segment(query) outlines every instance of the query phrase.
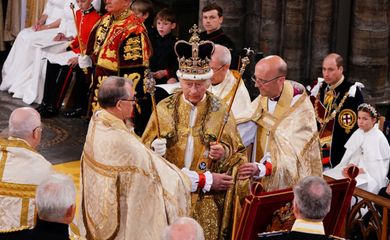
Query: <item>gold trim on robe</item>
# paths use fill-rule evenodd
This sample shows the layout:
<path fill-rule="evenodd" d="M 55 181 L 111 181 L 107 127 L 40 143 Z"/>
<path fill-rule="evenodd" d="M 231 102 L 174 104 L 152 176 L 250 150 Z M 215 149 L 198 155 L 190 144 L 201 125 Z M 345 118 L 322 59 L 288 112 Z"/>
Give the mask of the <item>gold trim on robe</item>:
<path fill-rule="evenodd" d="M 283 91 L 277 104 L 273 114 L 268 112 L 268 97 L 259 96 L 251 103 L 256 109 L 252 119 L 258 124 L 256 151 L 256 161 L 261 160 L 264 154 L 267 136 L 268 134 L 268 151 L 271 155 L 272 165 L 273 166 L 271 175 L 263 178 L 262 181 L 264 188 L 268 191 L 291 187 L 302 178 L 309 175 L 322 176 L 322 166 L 317 128 L 314 111 L 313 107 L 306 93 L 303 93 L 295 103 L 291 105 L 294 95 L 294 91 L 293 82 L 286 80 L 284 83 Z"/>
<path fill-rule="evenodd" d="M 157 106 L 160 125 L 161 137 L 167 138 L 167 146 L 166 159 L 180 168 L 184 167 L 184 158 L 187 142 L 188 134 L 192 134 L 194 141 L 194 156 L 191 165 L 190 170 L 201 172 L 207 169 L 200 170 L 199 166 L 210 143 L 216 140 L 227 106 L 211 93 L 206 92 L 206 98 L 196 105 L 197 115 L 193 129 L 188 127 L 191 108 L 189 104 L 184 101 L 182 91 L 178 90 L 174 94 L 160 102 Z M 194 201 L 192 205 L 191 216 L 195 218 L 200 224 L 203 227 L 206 239 L 225 239 L 230 238 L 232 229 L 233 215 L 233 204 L 236 196 L 243 197 L 247 194 L 248 181 L 238 181 L 237 172 L 239 165 L 247 161 L 245 150 L 237 130 L 234 118 L 230 117 L 227 123 L 220 142 L 227 149 L 228 156 L 216 163 L 211 167 L 211 172 L 222 173 L 226 173 L 232 176 L 236 185 L 226 192 L 217 192 L 213 191 L 203 194 L 192 193 Z M 148 124 L 142 137 L 142 140 L 146 146 L 150 147 L 153 141 L 157 136 L 157 130 L 155 114 L 152 114 Z"/>
<path fill-rule="evenodd" d="M 87 239 L 159 239 L 164 228 L 177 218 L 188 214 L 190 203 L 190 183 L 188 178 L 178 169 L 174 165 L 169 163 L 144 146 L 126 126 L 124 122 L 105 110 L 99 110 L 92 116 L 87 135 L 81 162 L 81 181 L 82 210 L 80 213 L 78 225 L 81 235 L 86 235 Z"/>

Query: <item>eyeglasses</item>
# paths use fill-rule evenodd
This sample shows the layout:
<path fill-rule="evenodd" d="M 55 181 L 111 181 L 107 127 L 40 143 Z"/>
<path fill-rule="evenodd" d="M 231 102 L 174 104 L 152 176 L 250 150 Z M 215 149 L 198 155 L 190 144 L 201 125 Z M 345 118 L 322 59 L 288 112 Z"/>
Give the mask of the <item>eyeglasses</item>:
<path fill-rule="evenodd" d="M 213 71 L 215 73 L 221 70 L 226 64 L 223 65 L 216 70 L 214 69 L 216 68 L 210 67 Z"/>
<path fill-rule="evenodd" d="M 265 85 L 281 77 L 285 77 L 282 75 L 280 75 L 268 80 L 264 80 L 259 78 L 257 78 L 253 75 L 251 78 L 251 80 L 255 83 L 256 83 L 260 84 Z"/>
<path fill-rule="evenodd" d="M 136 99 L 138 98 L 134 97 L 130 99 L 120 99 L 120 101 L 124 101 L 135 102 L 138 100 Z"/>

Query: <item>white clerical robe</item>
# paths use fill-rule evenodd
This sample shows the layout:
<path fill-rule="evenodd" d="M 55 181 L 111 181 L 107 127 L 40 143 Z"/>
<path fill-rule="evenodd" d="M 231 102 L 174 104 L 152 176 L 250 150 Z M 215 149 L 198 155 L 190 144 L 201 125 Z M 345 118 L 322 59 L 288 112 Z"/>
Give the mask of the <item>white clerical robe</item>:
<path fill-rule="evenodd" d="M 237 91 L 232 107 L 232 111 L 237 124 L 250 120 L 252 115 L 251 100 L 247 89 L 243 81 L 240 79 L 240 84 Z M 210 85 L 208 91 L 212 93 L 224 101 L 227 105 L 230 103 L 233 93 L 234 87 L 237 81 L 236 77 L 235 77 L 231 71 L 228 71 L 225 77 L 224 81 L 216 85 Z"/>
<path fill-rule="evenodd" d="M 2 82 L 0 86 L 0 91 L 8 90 L 8 92 L 13 93 L 13 97 L 22 99 L 25 103 L 30 104 L 34 102 L 40 103 L 42 101 L 47 61 L 43 59 L 46 52 L 56 53 L 64 51 L 69 44 L 68 42 L 56 42 L 52 40 L 60 31 L 67 36 L 76 36 L 76 31 L 71 10 L 69 6 L 71 2 L 75 4 L 75 0 L 49 0 L 46 5 L 44 12 L 48 17 L 45 24 L 49 24 L 61 18 L 61 23 L 59 28 L 45 30 L 36 32 L 31 28 L 23 29 L 18 35 L 3 66 L 2 73 Z"/>
<path fill-rule="evenodd" d="M 0 153 L 0 230 L 7 230 L 25 225 L 34 226 L 34 221 L 35 199 L 34 200 L 36 186 L 49 176 L 52 172 L 52 165 L 42 155 L 37 152 L 24 140 L 16 138 L 11 138 L 7 139 L 0 139 L 0 146 L 2 150 Z"/>
<path fill-rule="evenodd" d="M 124 122 L 105 110 L 99 110 L 93 116 L 90 123 L 82 156 L 81 175 L 82 206 L 80 212 L 79 225 L 81 235 L 86 235 L 87 239 L 140 239 L 149 240 L 160 239 L 163 229 L 177 218 L 189 215 L 190 201 L 190 190 L 191 184 L 188 178 L 175 166 L 157 155 L 141 143 L 132 131 L 128 130 Z"/>
<path fill-rule="evenodd" d="M 364 177 L 368 181 L 367 185 L 363 185 L 362 188 L 376 194 L 381 188 L 386 186 L 386 177 L 389 169 L 390 157 L 390 146 L 385 136 L 377 127 L 373 127 L 369 132 L 365 132 L 359 128 L 351 136 L 345 145 L 346 151 L 340 163 L 334 168 L 336 169 L 340 168 L 340 171 L 349 164 L 353 164 L 364 169 L 365 173 L 358 176 Z"/>

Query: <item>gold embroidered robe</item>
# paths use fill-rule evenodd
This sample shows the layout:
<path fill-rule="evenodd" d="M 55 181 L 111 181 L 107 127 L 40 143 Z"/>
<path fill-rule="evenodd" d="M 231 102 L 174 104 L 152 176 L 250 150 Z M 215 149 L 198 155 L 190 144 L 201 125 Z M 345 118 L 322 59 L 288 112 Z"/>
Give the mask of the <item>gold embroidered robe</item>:
<path fill-rule="evenodd" d="M 35 217 L 35 188 L 39 184 L 52 173 L 52 165 L 40 154 L 35 150 L 24 140 L 11 137 L 7 139 L 0 139 L 0 146 L 1 150 L 0 155 L 0 230 L 7 230 L 17 228 L 21 226 L 33 226 Z"/>
<path fill-rule="evenodd" d="M 90 123 L 82 156 L 81 175 L 82 206 L 81 211 L 83 223 L 79 223 L 80 231 L 83 236 L 86 232 L 87 239 L 148 239 L 152 240 L 159 239 L 164 228 L 177 218 L 188 214 L 190 203 L 190 181 L 179 169 L 144 146 L 133 133 L 129 131 L 123 121 L 117 118 L 105 110 L 99 110 L 93 115 Z"/>
<path fill-rule="evenodd" d="M 200 167 L 205 161 L 203 156 L 209 145 L 208 143 L 216 140 L 226 109 L 226 105 L 220 102 L 218 98 L 206 91 L 206 97 L 196 105 L 197 110 L 197 114 L 194 126 L 191 130 L 189 125 L 191 106 L 184 101 L 181 89 L 169 97 L 161 101 L 157 106 L 160 128 L 162 137 L 167 139 L 167 148 L 166 159 L 180 168 L 184 168 L 184 160 L 188 135 L 192 134 L 194 141 L 194 155 L 190 169 L 199 172 L 206 171 Z M 246 182 L 236 180 L 237 174 L 238 166 L 247 161 L 241 139 L 237 131 L 234 118 L 230 117 L 223 133 L 221 141 L 227 151 L 228 156 L 213 165 L 210 170 L 217 173 L 226 173 L 233 176 L 236 185 L 226 192 L 221 192 L 211 191 L 204 194 L 192 193 L 192 205 L 191 216 L 197 220 L 203 228 L 206 239 L 230 239 L 233 217 L 233 201 L 235 196 L 243 197 L 247 195 L 246 186 Z M 154 139 L 157 138 L 157 129 L 155 116 L 153 113 L 142 137 L 142 140 L 146 146 L 150 147 Z"/>
<path fill-rule="evenodd" d="M 292 103 L 296 90 L 293 86 L 298 84 L 286 79 L 282 93 L 272 114 L 268 112 L 268 98 L 260 95 L 252 103 L 253 108 L 256 109 L 252 119 L 258 124 L 256 150 L 256 161 L 261 160 L 264 155 L 266 144 L 266 138 L 268 133 L 268 150 L 271 154 L 272 166 L 272 174 L 262 179 L 263 186 L 268 191 L 291 187 L 303 177 L 312 175 L 317 176 L 322 176 L 322 166 L 319 141 L 315 116 L 313 107 L 307 94 L 301 89 L 302 93 L 298 100 L 293 104 Z"/>

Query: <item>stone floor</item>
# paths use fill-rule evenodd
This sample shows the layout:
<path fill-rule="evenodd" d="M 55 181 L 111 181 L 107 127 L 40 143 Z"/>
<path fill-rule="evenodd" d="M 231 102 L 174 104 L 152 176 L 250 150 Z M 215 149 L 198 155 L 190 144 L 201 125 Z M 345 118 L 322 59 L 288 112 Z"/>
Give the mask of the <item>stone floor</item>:
<path fill-rule="evenodd" d="M 43 133 L 41 145 L 39 150 L 45 158 L 54 164 L 63 163 L 80 159 L 83 146 L 88 125 L 88 121 L 81 119 L 67 119 L 60 114 L 57 116 L 52 118 L 42 119 L 43 127 Z M 5 136 L 8 130 L 8 119 L 11 112 L 17 107 L 28 106 L 19 99 L 12 98 L 11 95 L 6 92 L 0 91 L 0 135 Z M 36 105 L 32 105 L 34 108 Z"/>

